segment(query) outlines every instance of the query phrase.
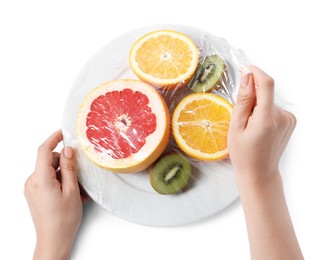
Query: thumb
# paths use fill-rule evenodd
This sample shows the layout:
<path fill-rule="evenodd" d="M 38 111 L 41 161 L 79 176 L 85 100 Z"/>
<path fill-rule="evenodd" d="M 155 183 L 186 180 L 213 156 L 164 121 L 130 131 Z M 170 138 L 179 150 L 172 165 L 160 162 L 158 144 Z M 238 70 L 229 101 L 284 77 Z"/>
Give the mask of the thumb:
<path fill-rule="evenodd" d="M 237 98 L 235 107 L 234 107 L 231 121 L 231 125 L 236 128 L 243 129 L 246 127 L 249 118 L 253 110 L 255 103 L 255 90 L 253 76 L 250 72 L 249 74 L 242 74 L 241 79 L 240 87 Z"/>
<path fill-rule="evenodd" d="M 60 162 L 61 176 L 62 188 L 63 192 L 70 191 L 77 189 L 79 190 L 77 177 L 76 166 L 76 162 L 74 154 L 74 150 L 70 147 L 67 146 L 62 149 L 61 154 Z"/>

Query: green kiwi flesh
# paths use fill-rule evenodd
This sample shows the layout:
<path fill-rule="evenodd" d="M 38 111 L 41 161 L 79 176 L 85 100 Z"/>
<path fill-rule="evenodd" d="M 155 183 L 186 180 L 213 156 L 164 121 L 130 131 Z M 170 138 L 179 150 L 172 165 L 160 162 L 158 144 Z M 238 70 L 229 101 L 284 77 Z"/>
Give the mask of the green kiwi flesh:
<path fill-rule="evenodd" d="M 206 57 L 202 65 L 199 64 L 194 77 L 189 83 L 188 86 L 193 92 L 211 92 L 215 87 L 220 80 L 223 74 L 226 67 L 226 66 L 222 59 L 217 55 L 213 55 Z"/>
<path fill-rule="evenodd" d="M 170 194 L 174 194 L 180 192 L 188 183 L 191 176 L 192 167 L 189 161 L 182 155 L 178 153 L 172 153 L 160 157 L 150 170 L 150 181 L 152 186 L 156 192 L 166 195 Z"/>

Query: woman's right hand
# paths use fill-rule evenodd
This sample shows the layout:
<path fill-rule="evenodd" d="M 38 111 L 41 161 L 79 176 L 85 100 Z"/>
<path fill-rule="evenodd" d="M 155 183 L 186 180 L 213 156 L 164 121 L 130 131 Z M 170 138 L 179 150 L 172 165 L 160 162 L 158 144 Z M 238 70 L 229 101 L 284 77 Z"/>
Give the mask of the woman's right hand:
<path fill-rule="evenodd" d="M 251 74 L 242 76 L 241 85 L 236 104 L 234 108 L 228 136 L 228 147 L 230 156 L 236 176 L 238 187 L 247 225 L 251 255 L 251 259 L 304 259 L 297 240 L 286 203 L 281 177 L 279 173 L 279 160 L 288 142 L 296 124 L 296 119 L 292 114 L 274 105 L 274 80 L 257 67 L 251 66 Z"/>
<path fill-rule="evenodd" d="M 296 124 L 296 120 L 293 114 L 275 105 L 274 104 L 274 80 L 259 68 L 254 66 L 250 66 L 251 73 L 243 75 L 241 81 L 241 85 L 233 112 L 228 137 L 228 147 L 231 160 L 236 174 L 239 179 L 248 177 L 249 180 L 259 182 L 267 179 L 278 173 L 278 167 L 280 158 L 288 142 Z"/>

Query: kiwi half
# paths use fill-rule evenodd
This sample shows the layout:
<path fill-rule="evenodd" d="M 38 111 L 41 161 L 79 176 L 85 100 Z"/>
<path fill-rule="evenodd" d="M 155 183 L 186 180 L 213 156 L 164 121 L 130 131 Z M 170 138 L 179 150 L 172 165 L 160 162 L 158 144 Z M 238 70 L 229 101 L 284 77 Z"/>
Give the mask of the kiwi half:
<path fill-rule="evenodd" d="M 217 55 L 212 55 L 206 57 L 202 65 L 200 63 L 193 78 L 189 83 L 188 86 L 193 92 L 211 92 L 220 80 L 223 74 L 226 67 L 226 66 L 222 59 Z"/>
<path fill-rule="evenodd" d="M 182 155 L 178 153 L 170 153 L 159 158 L 150 171 L 150 180 L 151 184 L 155 191 L 159 193 L 164 195 L 177 193 L 183 189 L 188 183 L 191 176 L 192 167 L 189 161 Z"/>

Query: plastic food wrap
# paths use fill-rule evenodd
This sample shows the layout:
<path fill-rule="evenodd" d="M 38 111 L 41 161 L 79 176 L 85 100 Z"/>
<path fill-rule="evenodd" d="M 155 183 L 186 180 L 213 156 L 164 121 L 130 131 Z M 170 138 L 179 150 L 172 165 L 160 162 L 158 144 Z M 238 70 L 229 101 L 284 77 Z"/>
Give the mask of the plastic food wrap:
<path fill-rule="evenodd" d="M 80 72 L 73 85 L 66 104 L 63 122 L 64 144 L 74 147 L 77 157 L 79 182 L 93 200 L 116 216 L 135 223 L 152 226 L 176 226 L 201 220 L 219 212 L 236 199 L 238 195 L 233 172 L 226 147 L 226 140 L 231 111 L 236 99 L 241 72 L 247 69 L 248 62 L 243 52 L 232 48 L 224 39 L 194 28 L 170 25 L 172 26 L 153 26 L 132 31 L 113 40 L 93 56 Z"/>

